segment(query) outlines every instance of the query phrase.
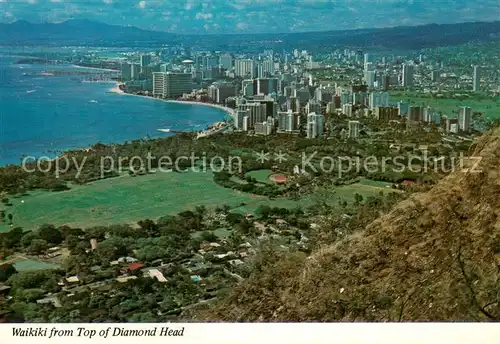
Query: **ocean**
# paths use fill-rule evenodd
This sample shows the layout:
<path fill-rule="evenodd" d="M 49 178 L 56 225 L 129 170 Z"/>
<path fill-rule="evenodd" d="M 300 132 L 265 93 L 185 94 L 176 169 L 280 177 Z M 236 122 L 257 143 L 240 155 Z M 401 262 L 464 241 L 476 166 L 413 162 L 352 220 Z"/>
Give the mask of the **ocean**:
<path fill-rule="evenodd" d="M 0 165 L 19 164 L 23 156 L 46 156 L 53 157 L 62 151 L 77 148 L 85 148 L 98 142 L 105 143 L 120 143 L 136 139 L 166 137 L 172 134 L 161 132 L 157 129 L 168 129 L 182 131 L 204 130 L 209 125 L 225 118 L 225 114 L 222 110 L 205 106 L 169 103 L 163 101 L 108 92 L 116 86 L 112 83 L 83 83 L 79 81 L 85 76 L 72 75 L 52 76 L 29 76 L 47 70 L 60 69 L 66 71 L 82 69 L 74 66 L 18 65 L 14 63 L 20 58 L 0 57 Z"/>

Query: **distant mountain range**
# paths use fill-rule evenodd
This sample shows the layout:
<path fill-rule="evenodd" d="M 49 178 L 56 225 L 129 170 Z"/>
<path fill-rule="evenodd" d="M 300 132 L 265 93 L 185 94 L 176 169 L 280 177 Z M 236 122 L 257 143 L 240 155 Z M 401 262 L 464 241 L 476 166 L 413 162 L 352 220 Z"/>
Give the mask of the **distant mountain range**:
<path fill-rule="evenodd" d="M 352 46 L 365 46 L 400 49 L 416 49 L 435 46 L 460 44 L 472 41 L 488 41 L 500 38 L 500 21 L 451 24 L 436 24 L 375 29 L 363 29 L 353 30 L 274 34 L 189 35 L 172 34 L 167 32 L 149 31 L 130 26 L 124 27 L 86 20 L 72 20 L 61 23 L 32 24 L 26 21 L 19 21 L 9 24 L 0 24 L 0 45 L 78 45 L 101 46 L 148 46 L 183 43 L 189 45 L 197 45 L 204 48 L 217 50 L 240 51 L 256 50 L 264 48 L 287 49 L 293 47 L 313 50 L 326 50 L 335 45 Z"/>

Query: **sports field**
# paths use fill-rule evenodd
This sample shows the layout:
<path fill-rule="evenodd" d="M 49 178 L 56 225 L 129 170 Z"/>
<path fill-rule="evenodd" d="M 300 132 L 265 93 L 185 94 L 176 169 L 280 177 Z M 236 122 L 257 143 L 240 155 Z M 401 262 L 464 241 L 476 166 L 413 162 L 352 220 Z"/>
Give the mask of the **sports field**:
<path fill-rule="evenodd" d="M 260 205 L 290 208 L 314 204 L 316 198 L 312 195 L 297 201 L 289 199 L 278 198 L 271 200 L 267 197 L 254 195 L 233 190 L 219 186 L 214 182 L 212 173 L 203 173 L 187 172 L 185 173 L 159 173 L 136 177 L 124 176 L 112 179 L 102 180 L 83 186 L 75 186 L 72 190 L 61 192 L 33 191 L 24 196 L 11 199 L 13 206 L 5 208 L 7 214 L 13 214 L 13 226 L 31 230 L 36 228 L 42 224 L 67 225 L 74 227 L 88 228 L 95 226 L 128 223 L 132 224 L 142 219 L 156 219 L 162 216 L 175 214 L 202 204 L 210 208 L 228 204 L 235 212 L 254 213 Z M 331 201 L 337 203 L 341 198 L 349 202 L 353 200 L 356 192 L 366 196 L 376 194 L 384 188 L 371 185 L 355 184 L 329 190 L 326 195 L 332 194 Z M 5 222 L 0 224 L 0 232 L 8 231 L 10 227 Z M 257 171 L 260 178 L 269 175 L 269 171 Z"/>

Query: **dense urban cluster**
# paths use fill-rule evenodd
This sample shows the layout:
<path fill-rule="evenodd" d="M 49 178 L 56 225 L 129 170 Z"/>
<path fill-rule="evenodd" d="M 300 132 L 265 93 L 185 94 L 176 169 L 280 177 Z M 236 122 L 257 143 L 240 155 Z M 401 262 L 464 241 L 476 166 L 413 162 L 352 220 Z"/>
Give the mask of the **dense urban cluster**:
<path fill-rule="evenodd" d="M 329 116 L 342 115 L 348 119 L 348 129 L 340 134 L 345 138 L 358 139 L 362 128 L 359 118 L 370 118 L 389 123 L 404 122 L 408 131 L 419 126 L 437 125 L 444 133 L 455 134 L 465 137 L 475 130 L 483 131 L 482 119 L 483 111 L 467 104 L 467 99 L 493 99 L 498 92 L 497 86 L 498 76 L 491 61 L 472 61 L 479 64 L 462 67 L 471 61 L 465 57 L 458 67 L 456 62 L 448 67 L 436 50 L 428 49 L 417 54 L 397 56 L 390 52 L 365 52 L 355 49 L 346 49 L 316 56 L 308 51 L 276 52 L 269 50 L 253 55 L 242 55 L 214 52 L 193 52 L 187 49 L 179 49 L 168 63 L 162 62 L 162 54 L 148 53 L 126 58 L 130 60 L 140 59 L 140 63 L 126 62 L 121 63 L 121 77 L 126 91 L 168 99 L 190 100 L 220 104 L 232 109 L 235 129 L 251 134 L 264 135 L 283 133 L 301 135 L 312 138 L 333 136 L 328 129 Z M 463 103 L 450 110 L 426 104 L 425 97 L 436 100 L 448 98 L 461 99 Z"/>

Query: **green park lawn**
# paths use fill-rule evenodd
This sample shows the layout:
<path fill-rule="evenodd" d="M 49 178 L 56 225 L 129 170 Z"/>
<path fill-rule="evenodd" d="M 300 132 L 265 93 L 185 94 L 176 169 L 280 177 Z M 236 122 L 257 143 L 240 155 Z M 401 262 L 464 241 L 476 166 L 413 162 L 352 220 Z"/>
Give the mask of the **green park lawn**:
<path fill-rule="evenodd" d="M 391 94 L 391 102 L 395 103 L 402 100 L 405 101 L 409 101 L 411 104 L 429 106 L 441 111 L 443 115 L 451 116 L 457 113 L 461 106 L 470 106 L 473 112 L 483 112 L 485 119 L 495 119 L 500 117 L 500 98 L 492 99 L 464 99 L 464 100 L 449 98 L 428 98 L 402 94 L 400 93 L 395 94 Z"/>
<path fill-rule="evenodd" d="M 214 182 L 212 173 L 163 173 L 159 173 L 135 177 L 126 176 L 98 181 L 82 186 L 74 186 L 71 190 L 62 192 L 30 191 L 27 195 L 10 198 L 12 206 L 5 207 L 6 213 L 13 215 L 13 226 L 31 230 L 43 224 L 66 225 L 83 228 L 125 223 L 134 224 L 143 219 L 155 219 L 167 215 L 173 215 L 201 204 L 211 209 L 222 205 L 229 205 L 235 212 L 246 213 L 254 213 L 261 204 L 276 207 L 294 208 L 298 206 L 306 207 L 316 202 L 316 196 L 312 195 L 297 201 L 283 198 L 270 199 L 266 197 L 254 195 L 221 187 Z M 359 183 L 353 185 L 338 187 L 327 192 L 325 197 L 331 194 L 331 201 L 337 203 L 340 198 L 350 202 L 354 200 L 354 194 L 359 193 L 364 197 L 376 194 L 384 189 L 385 184 L 380 187 Z M 255 178 L 269 176 L 269 170 L 252 173 Z M 10 226 L 5 222 L 0 224 L 0 232 L 7 232 Z"/>
<path fill-rule="evenodd" d="M 261 169 L 263 170 L 256 170 L 248 172 L 246 175 L 256 179 L 258 183 L 269 184 L 273 184 L 273 183 L 269 178 L 273 171 L 265 169 Z"/>
<path fill-rule="evenodd" d="M 15 261 L 14 266 L 15 267 L 17 271 L 30 271 L 43 270 L 54 269 L 59 268 L 59 265 L 47 263 L 38 260 L 28 259 L 19 259 Z"/>

